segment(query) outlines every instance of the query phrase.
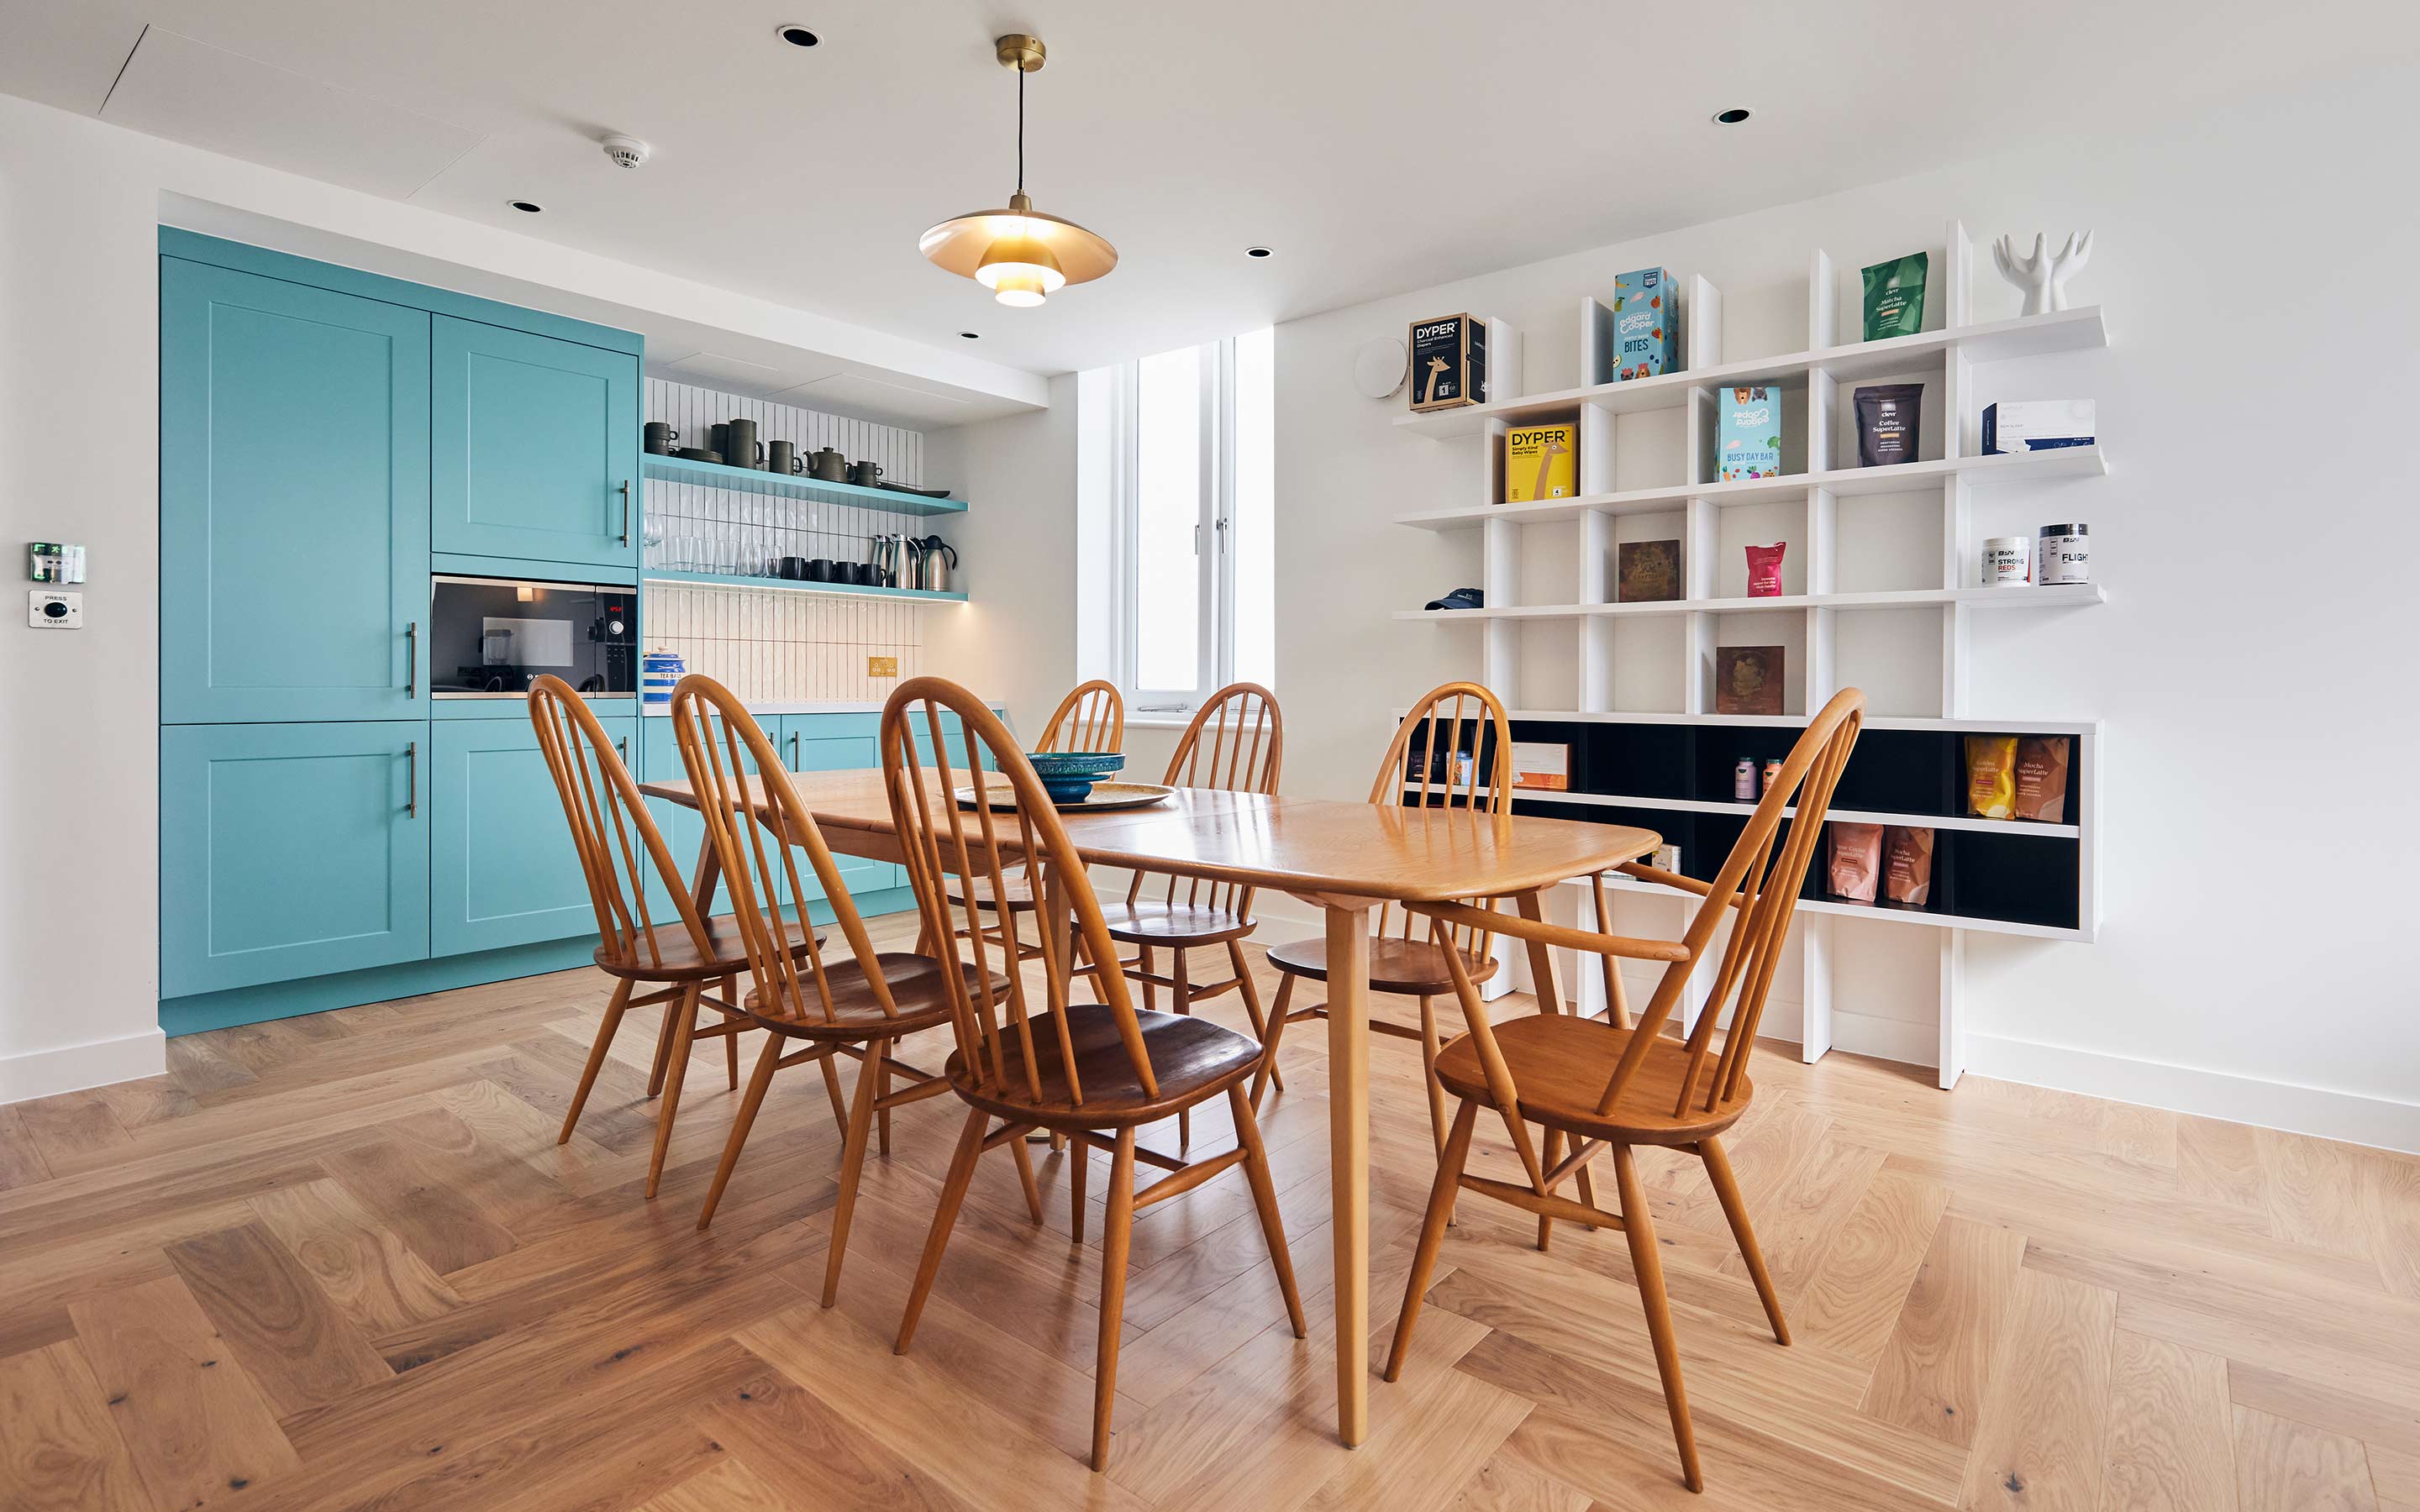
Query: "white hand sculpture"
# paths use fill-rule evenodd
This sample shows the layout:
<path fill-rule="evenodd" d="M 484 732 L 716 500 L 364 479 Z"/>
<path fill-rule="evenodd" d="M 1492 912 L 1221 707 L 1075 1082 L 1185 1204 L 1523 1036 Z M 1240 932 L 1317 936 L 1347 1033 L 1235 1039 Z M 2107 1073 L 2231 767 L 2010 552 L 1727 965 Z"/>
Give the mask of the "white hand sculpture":
<path fill-rule="evenodd" d="M 2022 315 L 2030 316 L 2068 309 L 2064 286 L 2068 278 L 2086 265 L 2091 251 L 2092 232 L 2074 233 L 2055 255 L 2045 255 L 2046 238 L 2038 232 L 2030 254 L 2020 257 L 2009 236 L 2004 234 L 1993 245 L 1994 263 L 2004 279 L 2026 292 Z"/>

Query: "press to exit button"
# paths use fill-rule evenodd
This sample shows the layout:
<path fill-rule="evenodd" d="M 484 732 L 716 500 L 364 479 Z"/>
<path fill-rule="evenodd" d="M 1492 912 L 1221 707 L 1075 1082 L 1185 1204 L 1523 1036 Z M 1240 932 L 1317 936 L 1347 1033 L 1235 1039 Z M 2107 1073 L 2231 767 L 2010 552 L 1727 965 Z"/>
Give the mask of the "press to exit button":
<path fill-rule="evenodd" d="M 32 589 L 29 593 L 28 624 L 34 628 L 78 628 L 82 626 L 82 596 L 80 593 L 61 593 Z"/>

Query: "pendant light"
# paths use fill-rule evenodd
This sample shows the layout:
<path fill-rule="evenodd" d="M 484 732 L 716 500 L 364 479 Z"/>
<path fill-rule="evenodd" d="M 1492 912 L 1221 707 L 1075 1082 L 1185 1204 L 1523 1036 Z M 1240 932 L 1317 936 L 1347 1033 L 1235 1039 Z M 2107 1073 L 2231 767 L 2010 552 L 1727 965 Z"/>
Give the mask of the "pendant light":
<path fill-rule="evenodd" d="M 933 226 L 920 239 L 920 251 L 939 269 L 984 284 L 1002 305 L 1035 307 L 1065 285 L 1091 281 L 1108 273 L 1117 265 L 1117 251 L 1101 237 L 1071 222 L 1034 210 L 1024 190 L 1024 75 L 1041 69 L 1047 56 L 1040 38 L 1014 33 L 996 39 L 996 55 L 1001 65 L 1016 69 L 1018 77 L 1017 187 L 1006 208 L 965 213 Z"/>

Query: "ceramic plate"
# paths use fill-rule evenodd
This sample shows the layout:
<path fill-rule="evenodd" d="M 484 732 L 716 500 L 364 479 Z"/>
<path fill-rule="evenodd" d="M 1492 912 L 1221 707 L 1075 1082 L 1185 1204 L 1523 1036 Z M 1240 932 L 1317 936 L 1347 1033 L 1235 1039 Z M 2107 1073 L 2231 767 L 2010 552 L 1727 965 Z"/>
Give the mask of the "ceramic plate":
<path fill-rule="evenodd" d="M 1176 791 L 1171 787 L 1156 784 L 1107 781 L 1095 783 L 1085 800 L 1056 806 L 1063 811 L 1091 811 L 1137 808 L 1166 802 Z M 1013 792 L 1004 786 L 986 791 L 994 810 L 1013 810 L 1016 806 Z M 976 800 L 972 787 L 956 788 L 955 795 L 961 806 L 972 808 Z"/>

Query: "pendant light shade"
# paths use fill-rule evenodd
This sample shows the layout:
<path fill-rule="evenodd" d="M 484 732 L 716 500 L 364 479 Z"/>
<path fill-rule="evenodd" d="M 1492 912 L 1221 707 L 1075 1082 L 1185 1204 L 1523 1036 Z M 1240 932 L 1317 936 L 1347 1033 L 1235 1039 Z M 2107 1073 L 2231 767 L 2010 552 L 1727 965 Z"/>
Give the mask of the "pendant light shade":
<path fill-rule="evenodd" d="M 1039 38 L 1014 34 L 996 39 L 998 61 L 1018 70 L 1017 189 L 1006 208 L 970 212 L 934 225 L 920 239 L 920 252 L 936 266 L 990 288 L 1001 304 L 1028 307 L 1038 305 L 1063 286 L 1102 277 L 1116 266 L 1118 254 L 1106 239 L 1072 222 L 1034 210 L 1023 189 L 1023 74 L 1040 69 L 1047 55 Z"/>

